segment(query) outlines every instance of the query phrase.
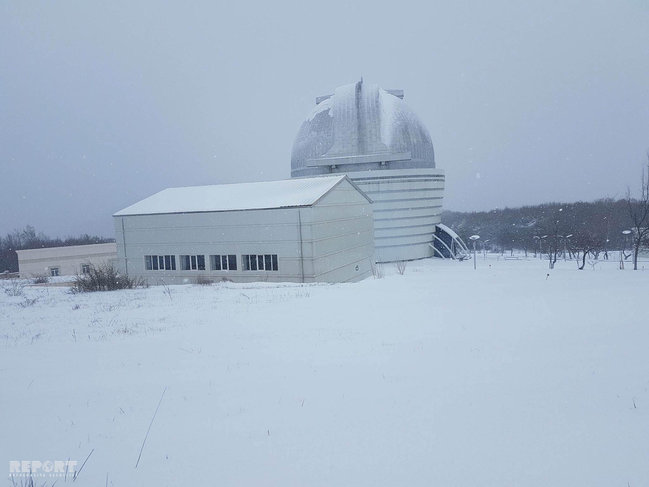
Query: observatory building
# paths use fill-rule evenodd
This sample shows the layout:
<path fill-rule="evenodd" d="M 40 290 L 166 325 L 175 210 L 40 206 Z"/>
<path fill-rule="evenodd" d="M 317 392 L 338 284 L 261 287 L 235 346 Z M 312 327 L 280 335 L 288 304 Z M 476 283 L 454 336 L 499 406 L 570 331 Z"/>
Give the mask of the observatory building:
<path fill-rule="evenodd" d="M 441 224 L 444 172 L 436 167 L 432 142 L 427 129 L 403 100 L 403 90 L 385 90 L 362 81 L 337 88 L 332 94 L 317 98 L 315 107 L 300 128 L 293 145 L 290 180 L 239 184 L 170 188 L 134 204 L 114 214 L 117 250 L 117 264 L 124 273 L 143 278 L 150 282 L 180 283 L 226 279 L 235 281 L 354 282 L 371 275 L 374 263 L 412 260 L 430 257 L 457 258 L 467 251 L 466 246 L 453 231 Z"/>
<path fill-rule="evenodd" d="M 375 256 L 378 263 L 425 258 L 446 251 L 454 239 L 446 233 L 444 225 L 440 225 L 445 177 L 443 171 L 436 168 L 433 145 L 428 130 L 403 100 L 403 90 L 385 90 L 374 84 L 367 84 L 362 81 L 339 87 L 331 94 L 315 98 L 316 105 L 299 130 L 294 142 L 291 161 L 291 177 L 296 178 L 340 174 L 346 174 L 373 202 L 375 241 Z"/>

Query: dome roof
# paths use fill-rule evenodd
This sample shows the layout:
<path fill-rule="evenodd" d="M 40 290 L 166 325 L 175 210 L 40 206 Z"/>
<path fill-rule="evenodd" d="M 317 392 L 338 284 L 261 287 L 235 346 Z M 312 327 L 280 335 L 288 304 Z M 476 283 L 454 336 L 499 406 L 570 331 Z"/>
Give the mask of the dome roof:
<path fill-rule="evenodd" d="M 433 145 L 427 129 L 403 100 L 403 90 L 384 90 L 377 85 L 364 83 L 362 81 L 337 88 L 332 95 L 323 96 L 316 99 L 316 105 L 299 130 L 293 144 L 291 166 L 293 177 L 374 169 L 435 168 Z"/>

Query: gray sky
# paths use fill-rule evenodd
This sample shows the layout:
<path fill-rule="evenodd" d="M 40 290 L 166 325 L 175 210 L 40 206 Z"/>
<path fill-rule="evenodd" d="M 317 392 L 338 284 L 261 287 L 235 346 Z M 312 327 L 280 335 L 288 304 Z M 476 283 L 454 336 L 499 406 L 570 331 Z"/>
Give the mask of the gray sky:
<path fill-rule="evenodd" d="M 292 141 L 317 96 L 361 78 L 387 88 L 405 89 L 405 99 L 428 127 L 435 147 L 437 166 L 446 170 L 445 209 L 477 210 L 561 200 L 570 201 L 623 196 L 628 184 L 636 185 L 649 145 L 649 8 L 648 0 L 395 2 L 367 1 L 292 2 L 0 1 L 0 235 L 29 224 L 54 237 L 85 232 L 113 236 L 112 213 L 166 187 L 289 178 Z"/>

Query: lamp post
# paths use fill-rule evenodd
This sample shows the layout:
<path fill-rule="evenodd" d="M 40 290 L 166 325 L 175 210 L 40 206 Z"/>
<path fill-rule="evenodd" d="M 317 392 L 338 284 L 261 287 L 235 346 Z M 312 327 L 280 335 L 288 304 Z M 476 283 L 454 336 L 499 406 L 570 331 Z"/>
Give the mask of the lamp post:
<path fill-rule="evenodd" d="M 564 243 L 564 261 L 566 260 L 567 246 L 568 239 L 572 237 L 573 235 L 574 234 L 569 234 L 565 236 Z"/>
<path fill-rule="evenodd" d="M 472 235 L 468 238 L 473 242 L 473 254 L 474 260 L 473 258 L 474 264 L 474 271 L 477 267 L 476 266 L 476 241 L 481 238 L 480 237 L 479 235 Z"/>
<path fill-rule="evenodd" d="M 623 270 L 624 268 L 625 253 L 628 237 L 632 232 L 633 231 L 627 229 L 622 231 L 623 236 L 624 234 L 623 241 L 623 247 L 620 258 L 620 269 Z"/>

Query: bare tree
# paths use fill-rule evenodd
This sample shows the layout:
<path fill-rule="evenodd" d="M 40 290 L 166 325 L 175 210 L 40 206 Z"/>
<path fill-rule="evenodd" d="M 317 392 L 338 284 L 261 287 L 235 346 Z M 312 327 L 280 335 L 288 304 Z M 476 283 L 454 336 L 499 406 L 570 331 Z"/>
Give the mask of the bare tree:
<path fill-rule="evenodd" d="M 561 221 L 559 217 L 563 209 L 559 207 L 552 221 L 551 226 L 545 240 L 546 252 L 548 254 L 549 266 L 550 269 L 554 269 L 559 254 L 562 248 L 561 245 L 561 239 L 563 236 L 559 234 Z"/>
<path fill-rule="evenodd" d="M 632 232 L 631 236 L 633 248 L 633 262 L 634 270 L 637 270 L 637 265 L 639 252 L 642 246 L 646 244 L 649 239 L 649 162 L 642 172 L 641 189 L 641 193 L 639 198 L 632 197 L 630 188 L 627 188 L 626 200 L 632 227 Z M 649 161 L 649 152 L 647 155 Z"/>
<path fill-rule="evenodd" d="M 598 262 L 599 254 L 606 245 L 604 235 L 595 231 L 582 230 L 582 231 L 574 236 L 571 243 L 573 247 L 570 254 L 574 254 L 577 264 L 579 270 L 584 270 L 589 254 L 595 262 Z M 581 258 L 579 257 L 581 253 Z"/>

